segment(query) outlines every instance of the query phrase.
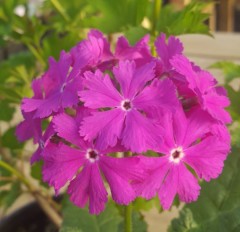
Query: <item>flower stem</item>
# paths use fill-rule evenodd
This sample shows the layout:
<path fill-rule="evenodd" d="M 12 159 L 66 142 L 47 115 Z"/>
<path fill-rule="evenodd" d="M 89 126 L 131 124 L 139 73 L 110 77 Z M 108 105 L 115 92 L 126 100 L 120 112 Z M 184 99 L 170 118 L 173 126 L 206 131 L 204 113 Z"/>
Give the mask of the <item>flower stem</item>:
<path fill-rule="evenodd" d="M 160 13 L 162 5 L 162 0 L 154 0 L 153 14 L 152 23 L 152 28 L 151 33 L 154 38 L 156 35 L 156 28 Z"/>
<path fill-rule="evenodd" d="M 0 167 L 2 167 L 10 172 L 20 179 L 26 186 L 27 188 L 32 190 L 32 187 L 29 181 L 17 170 L 5 162 L 1 160 L 0 161 Z"/>
<path fill-rule="evenodd" d="M 129 205 L 125 206 L 125 219 L 124 217 L 125 221 L 125 232 L 130 232 L 134 231 L 132 229 L 132 204 L 130 203 Z"/>
<path fill-rule="evenodd" d="M 70 19 L 66 12 L 65 11 L 64 7 L 62 6 L 58 0 L 50 0 L 53 5 L 55 8 L 64 19 L 67 23 L 68 21 L 69 23 Z"/>
<path fill-rule="evenodd" d="M 155 56 L 156 54 L 156 52 L 154 44 L 153 40 L 154 42 L 156 35 L 157 24 L 159 19 L 159 18 L 162 5 L 162 0 L 154 0 L 153 4 L 154 4 L 153 6 L 152 21 L 151 34 L 152 38 L 151 43 L 151 47 L 152 55 Z"/>
<path fill-rule="evenodd" d="M 133 231 L 132 226 L 132 203 L 129 203 L 131 204 L 125 206 L 124 211 L 124 223 L 125 221 L 124 228 L 125 228 L 124 232 L 131 232 Z M 133 155 L 132 152 L 124 152 L 124 157 L 131 157 Z"/>
<path fill-rule="evenodd" d="M 57 211 L 57 209 L 53 208 L 51 204 L 49 204 L 47 200 L 41 195 L 41 193 L 36 190 L 34 186 L 32 186 L 30 182 L 16 169 L 11 166 L 7 163 L 2 160 L 0 160 L 0 167 L 1 167 L 10 172 L 21 180 L 22 182 L 27 188 L 30 192 L 35 198 L 38 203 L 42 209 L 54 224 L 59 228 L 60 228 L 62 222 L 62 218 L 60 216 Z"/>

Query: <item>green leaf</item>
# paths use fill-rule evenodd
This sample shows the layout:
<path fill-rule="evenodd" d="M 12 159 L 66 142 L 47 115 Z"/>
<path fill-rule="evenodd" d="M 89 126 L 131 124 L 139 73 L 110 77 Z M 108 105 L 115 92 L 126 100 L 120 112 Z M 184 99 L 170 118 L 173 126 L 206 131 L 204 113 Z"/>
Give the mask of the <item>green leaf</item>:
<path fill-rule="evenodd" d="M 132 214 L 132 223 L 133 231 L 142 232 L 146 232 L 147 230 L 147 224 L 144 220 L 144 218 L 141 214 L 141 213 L 134 210 Z M 119 225 L 119 227 L 117 232 L 122 232 L 126 231 L 124 229 L 124 222 L 122 221 Z"/>
<path fill-rule="evenodd" d="M 163 32 L 167 34 L 168 36 L 171 35 L 177 35 L 193 33 L 198 33 L 210 35 L 208 26 L 204 23 L 209 17 L 209 14 L 203 13 L 204 8 L 210 3 L 206 3 L 198 1 L 193 1 L 193 2 L 189 4 L 181 10 L 180 11 L 176 11 L 173 6 L 174 5 L 166 5 L 166 6 L 162 8 L 161 13 L 159 19 L 157 23 L 157 29 L 159 33 Z"/>
<path fill-rule="evenodd" d="M 2 100 L 1 102 L 0 100 L 0 122 L 1 120 L 3 121 L 7 121 L 5 122 L 11 121 L 12 118 L 15 111 L 15 109 L 9 105 L 9 104 L 6 100 Z"/>
<path fill-rule="evenodd" d="M 226 91 L 227 89 L 228 96 L 231 102 L 231 104 L 228 108 L 228 110 L 231 114 L 232 118 L 236 120 L 239 120 L 240 116 L 239 98 L 239 92 L 234 90 L 233 88 L 228 85 L 225 85 Z"/>
<path fill-rule="evenodd" d="M 6 190 L 2 190 L 4 191 L 0 191 L 0 206 L 4 206 L 4 200 L 8 194 L 8 191 Z"/>
<path fill-rule="evenodd" d="M 10 207 L 14 203 L 17 198 L 21 193 L 21 185 L 19 181 L 17 181 L 13 183 L 10 190 L 9 190 L 7 195 L 5 196 L 3 200 L 4 208 L 6 208 L 6 209 Z"/>
<path fill-rule="evenodd" d="M 31 175 L 34 179 L 38 180 L 41 185 L 45 187 L 48 187 L 48 184 L 44 182 L 43 183 L 42 172 L 43 161 L 39 161 L 39 162 L 34 163 L 32 167 L 31 168 Z"/>
<path fill-rule="evenodd" d="M 22 143 L 18 142 L 17 137 L 16 139 L 15 133 L 16 127 L 12 127 L 8 129 L 3 135 L 1 139 L 2 146 L 5 147 L 12 149 L 20 149 L 25 145 Z"/>
<path fill-rule="evenodd" d="M 202 186 L 201 194 L 197 202 L 189 204 L 184 206 L 180 213 L 180 217 L 173 220 L 169 229 L 170 232 L 204 232 L 208 231 L 215 232 L 235 232 L 240 231 L 240 180 L 240 168 L 239 170 L 240 162 L 240 155 L 239 157 L 240 149 L 233 146 L 232 152 L 229 156 L 225 164 L 224 170 L 221 176 L 216 180 L 211 181 L 210 183 L 204 182 Z"/>
<path fill-rule="evenodd" d="M 7 170 L 4 168 L 0 166 L 0 177 L 8 177 L 6 178 L 11 177 L 12 174 Z M 9 184 L 10 180 L 0 180 L 0 186 L 2 186 L 8 184 Z M 0 161 L 2 158 L 0 154 L 0 156 Z"/>
<path fill-rule="evenodd" d="M 240 138 L 240 123 L 236 123 L 238 124 L 233 124 L 231 128 L 230 126 L 231 138 L 232 144 L 235 144 L 236 147 L 240 148 L 240 142 L 239 144 Z"/>
<path fill-rule="evenodd" d="M 72 1 L 58 0 L 56 5 L 56 1 L 52 0 L 50 1 L 45 1 L 43 4 L 43 8 L 44 8 L 46 12 L 50 10 L 53 11 L 50 18 L 49 16 L 48 19 L 49 23 L 55 31 L 61 34 L 62 36 L 62 33 L 69 32 L 68 34 L 72 36 L 74 34 L 77 40 L 78 36 L 78 35 L 80 31 L 84 28 L 83 23 L 83 21 L 84 17 L 88 17 L 87 13 L 87 9 L 89 6 L 87 2 L 87 0 L 76 1 Z M 54 7 L 56 9 L 53 9 L 53 5 Z"/>
<path fill-rule="evenodd" d="M 140 210 L 147 211 L 148 211 L 154 207 L 156 207 L 160 212 L 161 208 L 161 207 L 158 197 L 155 197 L 150 200 L 145 200 L 147 199 L 141 198 L 140 197 L 136 199 L 133 203 L 133 208 L 137 211 L 142 211 Z"/>
<path fill-rule="evenodd" d="M 148 30 L 140 26 L 138 27 L 131 27 L 127 30 L 124 33 L 127 38 L 128 39 L 130 44 L 133 45 L 138 41 L 145 35 L 150 32 Z"/>
<path fill-rule="evenodd" d="M 69 33 L 65 35 L 60 37 L 58 33 L 54 32 L 56 33 L 52 33 L 46 38 L 42 41 L 43 47 L 43 52 L 44 52 L 43 56 L 46 61 L 50 55 L 57 59 L 59 58 L 59 55 L 62 50 L 68 51 L 75 45 L 79 42 L 80 38 L 80 37 L 75 35 L 75 33 Z M 51 45 L 55 44 L 54 45 L 54 46 Z"/>
<path fill-rule="evenodd" d="M 0 97 L 5 99 L 9 102 L 13 103 L 17 103 L 19 104 L 23 96 L 28 96 L 32 93 L 30 86 L 31 79 L 32 79 L 36 72 L 33 61 L 34 60 L 32 55 L 26 52 L 21 52 L 17 54 L 12 56 L 8 60 L 0 62 Z"/>
<path fill-rule="evenodd" d="M 69 200 L 65 199 L 63 207 L 63 222 L 62 227 L 60 231 L 63 232 L 116 232 L 118 231 L 118 227 L 122 219 L 117 209 L 112 202 L 108 203 L 105 210 L 99 215 L 97 216 L 89 214 L 89 213 L 87 208 L 83 209 L 77 207 L 72 204 Z"/>
<path fill-rule="evenodd" d="M 210 66 L 210 68 L 214 68 L 221 69 L 223 71 L 225 78 L 226 83 L 228 83 L 232 81 L 232 80 L 236 78 L 240 78 L 240 65 L 236 64 L 232 62 L 226 61 L 219 61 L 221 62 L 217 62 Z"/>
<path fill-rule="evenodd" d="M 144 220 L 144 217 L 138 212 L 134 211 L 132 216 L 133 218 L 132 217 L 133 223 L 133 231 L 142 232 L 146 232 L 147 230 L 147 224 Z"/>
<path fill-rule="evenodd" d="M 93 6 L 96 10 L 96 16 L 92 18 L 89 26 L 97 28 L 101 30 L 105 33 L 109 33 L 120 32 L 125 28 L 129 26 L 135 26 L 133 27 L 140 26 L 143 19 L 146 14 L 147 9 L 150 3 L 148 0 L 120 0 L 116 1 L 110 0 L 88 0 L 89 4 Z"/>

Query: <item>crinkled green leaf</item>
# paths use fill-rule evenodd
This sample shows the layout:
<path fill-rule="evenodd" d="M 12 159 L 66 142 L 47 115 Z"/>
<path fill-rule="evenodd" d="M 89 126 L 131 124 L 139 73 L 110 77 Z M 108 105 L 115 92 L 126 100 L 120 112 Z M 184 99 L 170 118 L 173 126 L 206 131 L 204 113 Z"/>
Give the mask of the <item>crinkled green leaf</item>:
<path fill-rule="evenodd" d="M 1 139 L 1 144 L 4 148 L 5 147 L 9 148 L 13 150 L 14 149 L 19 149 L 23 147 L 25 145 L 22 143 L 18 142 L 18 141 L 15 134 L 16 127 L 12 127 L 8 129 L 3 135 Z"/>
<path fill-rule="evenodd" d="M 198 33 L 210 35 L 209 28 L 205 23 L 205 21 L 209 18 L 209 14 L 203 13 L 204 8 L 210 3 L 205 3 L 201 1 L 193 1 L 193 2 L 189 4 L 181 10 L 177 11 L 174 9 L 173 5 L 166 5 L 166 6 L 162 8 L 159 19 L 157 23 L 157 29 L 159 33 L 163 32 L 167 34 L 168 35 L 176 35 L 187 34 Z"/>
<path fill-rule="evenodd" d="M 232 81 L 232 80 L 236 78 L 240 78 L 240 65 L 229 61 L 219 61 L 221 62 L 217 62 L 210 66 L 210 68 L 214 68 L 221 69 L 223 72 L 225 77 L 226 83 L 228 83 Z"/>
<path fill-rule="evenodd" d="M 86 8 L 88 7 L 88 3 L 87 0 L 75 1 L 56 0 L 53 0 L 49 1 L 45 1 L 44 4 L 44 9 L 49 10 L 51 9 L 54 12 L 49 19 L 50 24 L 51 24 L 56 31 L 61 33 L 64 32 L 70 32 L 71 35 L 75 34 L 77 35 L 83 28 L 83 23 L 82 21 L 85 16 L 86 18 Z"/>
<path fill-rule="evenodd" d="M 9 190 L 7 195 L 4 197 L 2 201 L 3 201 L 4 208 L 6 208 L 6 209 L 10 207 L 15 201 L 21 193 L 21 186 L 20 181 L 15 181 L 12 185 L 10 190 Z"/>
<path fill-rule="evenodd" d="M 42 41 L 43 47 L 43 56 L 45 60 L 47 60 L 49 56 L 53 56 L 54 58 L 59 59 L 59 55 L 62 50 L 68 51 L 79 42 L 80 38 L 78 35 L 77 37 L 75 33 L 66 33 L 66 34 L 59 37 L 59 34 L 55 32 L 54 32 L 52 33 Z M 53 45 L 54 43 L 54 47 Z"/>
<path fill-rule="evenodd" d="M 0 166 L 0 177 L 6 178 L 5 177 L 7 178 L 11 177 L 12 174 L 7 170 L 4 168 Z M 2 179 L 0 181 L 0 186 L 2 186 L 10 183 L 10 180 Z M 2 158 L 0 154 L 0 156 L 0 161 Z"/>
<path fill-rule="evenodd" d="M 8 195 L 8 191 L 6 190 L 2 190 L 4 191 L 0 191 L 0 206 L 4 206 L 4 200 L 7 195 Z"/>
<path fill-rule="evenodd" d="M 43 161 L 39 161 L 39 162 L 34 163 L 31 168 L 31 175 L 34 179 L 38 180 L 41 185 L 45 187 L 48 187 L 48 184 L 44 182 L 43 183 L 42 172 Z"/>
<path fill-rule="evenodd" d="M 147 230 L 147 224 L 144 220 L 144 218 L 141 214 L 141 213 L 134 210 L 132 214 L 132 229 L 133 231 L 142 232 L 146 232 Z M 117 232 L 122 232 L 126 231 L 124 229 L 124 222 L 120 223 L 120 224 Z"/>
<path fill-rule="evenodd" d="M 7 100 L 10 103 L 20 103 L 21 99 L 25 96 L 30 96 L 32 91 L 30 87 L 30 83 L 36 72 L 34 66 L 33 57 L 30 53 L 26 52 L 20 52 L 9 57 L 9 59 L 0 63 L 0 97 Z"/>
<path fill-rule="evenodd" d="M 240 116 L 239 98 L 239 92 L 234 90 L 231 86 L 227 85 L 225 87 L 227 91 L 229 99 L 230 99 L 231 103 L 231 104 L 228 108 L 228 110 L 231 114 L 232 118 L 236 120 L 239 120 Z"/>
<path fill-rule="evenodd" d="M 147 199 L 141 198 L 140 197 L 136 199 L 133 203 L 133 208 L 137 211 L 148 211 L 153 208 L 155 207 L 156 208 L 160 211 L 161 209 L 161 207 L 158 197 L 155 197 L 150 200 L 145 200 Z"/>
<path fill-rule="evenodd" d="M 240 162 L 240 149 L 235 147 L 234 147 L 225 164 L 224 170 L 222 174 L 218 179 L 214 180 L 209 183 L 205 182 L 202 185 L 201 194 L 197 202 L 186 205 L 184 207 L 181 211 L 179 218 L 173 220 L 169 229 L 170 232 L 204 232 L 208 231 L 215 232 L 235 232 L 240 231 L 240 168 L 239 170 Z"/>
<path fill-rule="evenodd" d="M 235 123 L 237 124 L 233 124 L 233 126 L 232 126 L 230 131 L 231 133 L 231 141 L 233 145 L 234 143 L 236 147 L 240 148 L 240 142 L 239 144 L 240 138 L 240 122 Z"/>
<path fill-rule="evenodd" d="M 89 213 L 87 208 L 83 209 L 79 208 L 75 206 L 67 199 L 65 199 L 63 206 L 63 222 L 62 227 L 60 231 L 63 232 L 116 232 L 118 231 L 118 227 L 122 219 L 117 208 L 116 208 L 112 202 L 108 203 L 105 210 L 99 215 L 97 216 L 89 214 Z"/>
<path fill-rule="evenodd" d="M 124 33 L 127 38 L 129 41 L 131 45 L 133 45 L 138 41 L 145 35 L 149 33 L 150 32 L 146 29 L 140 26 L 136 27 L 131 27 L 127 30 Z"/>
<path fill-rule="evenodd" d="M 9 104 L 6 100 L 2 100 L 1 102 L 0 100 L 0 121 L 7 121 L 5 122 L 11 121 L 12 118 L 15 111 L 15 109 L 11 106 Z"/>
<path fill-rule="evenodd" d="M 132 217 L 133 225 L 133 231 L 144 232 L 148 231 L 147 230 L 147 224 L 144 220 L 144 217 L 138 212 L 134 211 L 132 216 L 133 218 Z"/>
<path fill-rule="evenodd" d="M 90 23 L 92 27 L 96 27 L 106 33 L 121 32 L 125 28 L 132 26 L 139 26 L 143 19 L 146 14 L 146 11 L 150 3 L 148 0 L 120 0 L 116 1 L 110 0 L 88 0 L 89 4 L 91 4 L 97 11 L 96 17 L 93 17 Z"/>

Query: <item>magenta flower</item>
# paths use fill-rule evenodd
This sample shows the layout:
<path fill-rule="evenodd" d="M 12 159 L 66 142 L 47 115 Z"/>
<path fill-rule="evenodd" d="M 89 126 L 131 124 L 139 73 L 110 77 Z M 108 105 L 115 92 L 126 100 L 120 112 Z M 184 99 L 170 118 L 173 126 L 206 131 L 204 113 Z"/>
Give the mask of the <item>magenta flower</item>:
<path fill-rule="evenodd" d="M 137 67 L 141 66 L 152 61 L 153 60 L 148 43 L 150 38 L 149 35 L 146 35 L 133 46 L 130 46 L 128 41 L 125 37 L 121 36 L 117 41 L 114 57 L 116 59 L 120 61 L 127 60 L 134 60 L 135 62 Z"/>
<path fill-rule="evenodd" d="M 139 165 L 139 157 L 119 158 L 114 158 L 106 155 L 107 153 L 118 150 L 118 147 L 115 150 L 111 149 L 102 150 L 97 148 L 92 142 L 87 142 L 79 135 L 78 130 L 81 118 L 81 114 L 74 118 L 65 114 L 61 114 L 54 117 L 53 121 L 55 130 L 60 137 L 75 145 L 75 147 L 70 147 L 62 143 L 57 145 L 52 143 L 48 144 L 44 151 L 44 157 L 43 177 L 55 190 L 57 194 L 60 188 L 64 186 L 67 181 L 71 181 L 68 187 L 68 193 L 72 202 L 79 207 L 84 207 L 89 200 L 89 209 L 91 214 L 98 214 L 104 209 L 108 194 L 102 180 L 101 173 L 104 175 L 110 187 L 113 199 L 119 204 L 128 204 L 135 199 L 136 195 L 134 189 L 130 184 L 130 180 L 140 180 L 143 175 Z M 82 113 L 80 110 L 78 113 Z"/>
<path fill-rule="evenodd" d="M 33 113 L 26 113 L 22 112 L 22 113 L 24 117 L 24 121 L 23 121 L 17 126 L 16 131 L 16 135 L 19 141 L 22 142 L 23 142 L 29 139 L 33 138 L 34 143 L 37 143 L 40 137 L 41 133 L 41 120 L 39 119 L 34 119 L 33 117 Z"/>
<path fill-rule="evenodd" d="M 113 59 L 113 56 L 110 50 L 110 45 L 109 43 L 100 31 L 96 30 L 91 30 L 88 34 L 88 39 L 84 40 L 80 42 L 74 47 L 71 49 L 70 53 L 72 54 L 74 63 L 78 63 L 80 66 L 80 68 L 90 69 L 90 70 L 95 68 L 99 66 L 103 66 Z"/>
<path fill-rule="evenodd" d="M 182 54 L 183 50 L 183 46 L 179 39 L 173 36 L 170 36 L 168 39 L 168 44 L 166 40 L 166 36 L 164 33 L 160 33 L 162 34 L 157 38 L 155 42 L 155 46 L 157 51 L 158 56 L 160 57 L 160 61 L 162 65 L 163 69 L 162 72 L 166 74 L 167 73 L 168 73 L 172 70 L 172 66 L 170 62 L 170 61 L 175 55 L 180 54 L 178 55 Z"/>
<path fill-rule="evenodd" d="M 117 40 L 115 52 L 111 52 L 109 42 L 100 31 L 90 30 L 87 39 L 80 42 L 67 53 L 62 50 L 59 61 L 49 58 L 49 69 L 39 78 L 33 81 L 32 86 L 34 94 L 32 98 L 23 98 L 21 109 L 25 120 L 17 126 L 16 134 L 19 140 L 24 141 L 33 137 L 34 143 L 38 143 L 38 148 L 31 158 L 31 163 L 43 159 L 43 179 L 55 188 L 56 195 L 66 184 L 70 200 L 79 207 L 84 207 L 88 202 L 90 214 L 98 214 L 104 210 L 109 195 L 104 182 L 108 183 L 112 198 L 119 204 L 127 205 L 139 195 L 147 199 L 154 197 L 157 193 L 164 209 L 169 209 L 176 195 L 184 202 L 191 202 L 197 199 L 200 191 L 198 178 L 208 181 L 219 176 L 222 171 L 224 162 L 230 150 L 230 137 L 226 124 L 232 121 L 225 109 L 230 103 L 224 88 L 218 86 L 216 79 L 183 56 L 183 46 L 177 37 L 171 36 L 166 40 L 165 34 L 161 34 L 155 42 L 158 57 L 152 57 L 149 47 L 149 35 L 145 36 L 132 46 L 125 37 L 121 37 Z M 159 157 L 148 157 L 148 149 L 159 153 Z M 50 124 L 44 132 L 41 126 L 43 120 Z M 117 152 L 128 152 L 133 157 L 123 157 Z M 147 152 L 143 155 L 134 155 L 134 153 Z"/>
<path fill-rule="evenodd" d="M 36 151 L 33 154 L 31 158 L 31 164 L 32 164 L 41 160 L 42 160 L 43 156 L 43 153 L 45 148 L 50 141 L 51 138 L 54 134 L 55 133 L 52 126 L 52 123 L 50 123 L 44 133 L 40 133 L 37 143 L 38 143 L 38 147 Z"/>
<path fill-rule="evenodd" d="M 135 62 L 127 61 L 120 61 L 118 67 L 113 68 L 113 73 L 120 86 L 120 93 L 111 80 L 108 74 L 105 75 L 99 71 L 92 73 L 85 73 L 85 78 L 84 85 L 86 90 L 80 91 L 79 95 L 85 106 L 94 109 L 104 109 L 108 108 L 110 110 L 95 112 L 91 116 L 84 118 L 82 125 L 80 129 L 80 133 L 86 140 L 91 141 L 96 139 L 96 144 L 104 150 L 108 145 L 114 147 L 120 138 L 122 145 L 134 152 L 141 152 L 157 146 L 161 141 L 162 132 L 158 125 L 151 119 L 147 117 L 148 111 L 155 110 L 165 107 L 168 109 L 174 109 L 177 103 L 175 90 L 170 80 L 159 81 L 155 80 L 151 84 L 146 86 L 146 84 L 154 78 L 154 63 L 149 63 L 136 70 Z"/>
<path fill-rule="evenodd" d="M 44 98 L 27 98 L 23 99 L 22 105 L 21 109 L 25 112 L 34 112 L 34 118 L 42 118 L 50 116 L 52 113 L 60 111 L 65 108 L 74 106 L 78 104 L 79 100 L 76 92 L 82 88 L 81 80 L 78 76 L 80 72 L 78 65 L 71 67 L 72 59 L 70 55 L 62 51 L 60 55 L 60 59 L 58 63 L 52 58 L 49 59 L 49 69 L 42 77 L 42 89 Z"/>
<path fill-rule="evenodd" d="M 192 111 L 187 118 L 182 110 L 179 109 L 172 117 L 170 114 L 164 116 L 163 121 L 163 127 L 165 128 L 166 132 L 163 143 L 158 149 L 164 156 L 157 158 L 142 158 L 145 164 L 147 163 L 151 171 L 149 176 L 143 183 L 139 183 L 135 186 L 138 192 L 144 197 L 148 199 L 154 197 L 157 191 L 161 204 L 164 209 L 169 209 L 176 194 L 178 194 L 180 200 L 188 203 L 194 201 L 198 198 L 200 187 L 196 178 L 188 169 L 186 164 L 190 166 L 196 173 L 199 177 L 207 181 L 213 178 L 217 178 L 223 170 L 223 163 L 230 150 L 229 144 L 215 136 L 211 134 L 206 135 L 209 131 L 213 121 L 209 115 L 201 110 Z"/>
<path fill-rule="evenodd" d="M 224 123 L 231 123 L 231 118 L 228 112 L 223 108 L 229 106 L 230 102 L 226 95 L 220 90 L 216 86 L 217 82 L 207 71 L 203 71 L 195 68 L 193 66 L 187 58 L 181 55 L 176 55 L 171 61 L 172 65 L 178 73 L 182 75 L 188 85 L 189 89 L 193 91 L 196 97 L 196 102 L 200 105 L 202 109 L 207 111 L 212 117 Z"/>
<path fill-rule="evenodd" d="M 19 141 L 22 142 L 27 140 L 31 138 L 33 138 L 34 143 L 37 143 L 39 140 L 41 136 L 41 119 L 37 118 L 33 118 L 34 114 L 33 112 L 27 113 L 26 114 L 23 110 L 22 113 L 24 120 L 17 126 L 16 131 L 16 135 Z M 34 94 L 33 99 L 41 99 L 43 98 L 42 87 L 42 79 L 40 78 L 32 81 L 32 89 Z"/>

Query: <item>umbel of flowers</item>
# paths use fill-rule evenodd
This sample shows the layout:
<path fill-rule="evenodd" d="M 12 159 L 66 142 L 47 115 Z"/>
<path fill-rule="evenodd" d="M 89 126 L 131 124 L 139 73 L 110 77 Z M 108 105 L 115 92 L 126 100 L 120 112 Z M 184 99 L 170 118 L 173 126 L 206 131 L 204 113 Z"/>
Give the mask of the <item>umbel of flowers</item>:
<path fill-rule="evenodd" d="M 127 205 L 139 196 L 150 199 L 158 195 L 161 204 L 164 209 L 170 208 L 176 195 L 183 201 L 187 203 L 197 200 L 200 190 L 198 179 L 210 180 L 219 176 L 222 171 L 225 160 L 230 150 L 230 138 L 226 124 L 231 122 L 231 118 L 224 108 L 230 104 L 224 88 L 218 86 L 216 79 L 208 72 L 197 66 L 183 55 L 183 46 L 177 38 L 170 36 L 167 41 L 163 33 L 154 41 L 158 57 L 152 57 L 148 43 L 150 38 L 146 36 L 133 46 L 130 46 L 126 38 L 121 37 L 117 40 L 115 52 L 111 52 L 109 43 L 102 33 L 96 30 L 91 30 L 88 35 L 88 39 L 82 41 L 68 52 L 62 51 L 58 62 L 49 58 L 49 68 L 43 75 L 32 82 L 33 98 L 23 98 L 21 109 L 25 120 L 18 125 L 16 133 L 18 138 L 21 142 L 31 138 L 40 145 L 31 158 L 32 163 L 43 159 L 43 179 L 54 187 L 57 195 L 63 186 L 68 185 L 67 190 L 71 201 L 79 207 L 84 207 L 88 203 L 90 214 L 99 214 L 104 208 L 109 196 L 104 183 L 108 183 L 112 199 L 119 204 Z M 49 122 L 47 127 L 44 131 L 41 125 L 43 121 Z M 148 151 L 154 151 L 158 156 L 150 157 Z"/>

